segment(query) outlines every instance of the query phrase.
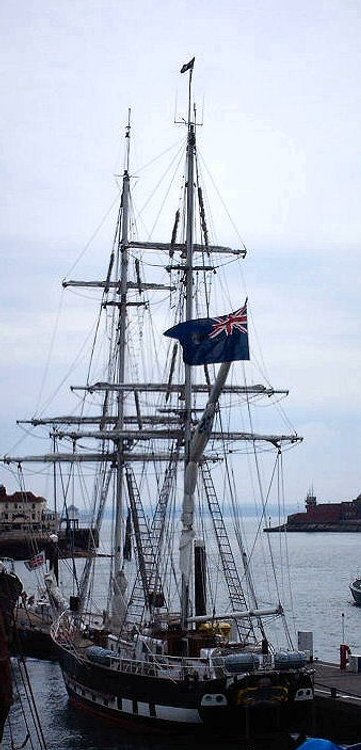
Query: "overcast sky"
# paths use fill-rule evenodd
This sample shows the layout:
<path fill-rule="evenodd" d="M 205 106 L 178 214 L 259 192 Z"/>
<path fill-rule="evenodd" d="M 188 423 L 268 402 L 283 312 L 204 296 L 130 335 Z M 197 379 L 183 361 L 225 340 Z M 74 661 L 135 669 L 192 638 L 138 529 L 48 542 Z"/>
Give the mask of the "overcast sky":
<path fill-rule="evenodd" d="M 194 0 L 149 0 L 3 0 L 1 7 L 1 220 L 0 237 L 2 278 L 1 311 L 1 421 L 0 454 L 10 453 L 19 437 L 14 420 L 31 416 L 47 397 L 49 349 L 61 299 L 60 285 L 117 195 L 114 173 L 120 172 L 120 144 L 129 105 L 132 109 L 135 162 L 140 166 L 180 138 L 172 120 L 184 97 L 184 80 L 179 74 L 180 66 L 196 55 L 195 86 L 204 121 L 199 144 L 224 200 L 249 250 L 245 270 L 262 349 L 273 385 L 290 388 L 288 415 L 305 442 L 291 454 L 288 502 L 302 502 L 311 484 L 320 501 L 355 498 L 361 491 L 360 452 L 360 320 L 361 136 L 361 6 L 358 0 Z M 62 377 L 67 359 L 67 345 L 63 343 L 51 357 Z M 67 321 L 69 337 L 82 332 L 82 316 Z M 13 489 L 8 473 L 0 468 L 0 480 Z M 104 237 L 104 258 L 112 237 Z"/>

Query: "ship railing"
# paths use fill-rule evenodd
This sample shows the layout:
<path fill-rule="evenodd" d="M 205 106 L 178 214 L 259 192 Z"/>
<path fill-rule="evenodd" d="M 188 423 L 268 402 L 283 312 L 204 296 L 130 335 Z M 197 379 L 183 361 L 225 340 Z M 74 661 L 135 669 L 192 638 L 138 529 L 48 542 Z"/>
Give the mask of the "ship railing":
<path fill-rule="evenodd" d="M 109 666 L 116 671 L 120 671 L 128 673 L 133 673 L 178 681 L 181 679 L 190 682 L 209 679 L 215 675 L 208 659 L 194 659 L 186 657 L 175 657 L 164 655 L 148 654 L 143 658 L 137 660 L 114 655 L 110 660 Z"/>
<path fill-rule="evenodd" d="M 149 652 L 138 659 L 115 654 L 109 658 L 109 666 L 112 670 L 148 676 L 155 676 L 176 681 L 180 679 L 189 680 L 205 680 L 214 675 L 209 658 L 204 659 L 185 657 L 170 656 L 163 654 L 156 654 Z M 57 644 L 71 650 L 75 649 L 75 640 L 79 624 L 70 611 L 66 609 L 53 624 L 51 630 L 53 638 Z M 85 651 L 86 647 L 84 643 L 84 658 L 86 658 Z M 130 644 L 126 644 L 129 648 Z"/>
<path fill-rule="evenodd" d="M 74 619 L 70 610 L 65 610 L 52 625 L 50 631 L 53 638 L 58 645 L 62 645 L 68 647 L 73 647 L 73 643 L 76 632 L 76 629 Z"/>

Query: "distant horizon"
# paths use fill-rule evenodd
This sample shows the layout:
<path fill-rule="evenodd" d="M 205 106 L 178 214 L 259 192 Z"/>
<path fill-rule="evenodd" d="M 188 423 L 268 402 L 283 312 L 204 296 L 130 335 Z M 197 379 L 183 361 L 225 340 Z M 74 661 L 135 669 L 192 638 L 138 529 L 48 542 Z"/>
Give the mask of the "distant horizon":
<path fill-rule="evenodd" d="M 305 511 L 307 494 L 303 500 L 293 501 L 284 504 L 282 511 L 283 516 Z M 248 503 L 238 503 L 237 507 L 245 517 L 259 517 L 260 514 L 254 504 Z M 79 512 L 79 518 L 90 518 L 92 512 L 80 504 L 71 503 L 68 508 L 68 512 L 73 514 L 74 510 Z M 360 493 L 353 497 L 341 499 L 319 499 L 315 493 L 317 505 L 330 504 L 337 504 L 347 502 L 351 502 L 357 499 Z M 280 507 L 275 503 L 271 503 L 266 506 L 265 516 L 268 518 L 275 516 L 280 517 Z M 46 502 L 47 511 L 54 512 L 54 508 L 48 506 L 53 502 L 44 495 L 38 495 L 34 492 L 35 497 L 43 497 Z M 103 516 L 109 519 L 113 512 L 110 508 L 106 508 Z M 231 506 L 224 505 L 224 516 L 232 512 Z M 8 491 L 7 486 L 0 482 L 5 487 L 6 493 L 10 496 L 22 490 Z M 180 506 L 176 512 L 181 514 L 182 510 Z M 62 513 L 58 508 L 57 512 L 60 517 Z M 147 505 L 144 510 L 150 509 Z M 310 491 L 315 492 L 312 488 Z"/>
<path fill-rule="evenodd" d="M 286 505 L 282 514 L 280 514 L 278 506 L 274 504 L 267 506 L 264 516 L 266 523 L 270 517 L 272 521 L 280 518 L 284 518 L 289 515 L 305 512 L 305 504 L 294 503 Z M 242 516 L 248 518 L 260 518 L 262 513 L 257 513 L 256 508 L 246 504 L 242 504 L 237 506 Z M 84 508 L 77 506 L 79 513 L 79 519 L 89 521 L 91 516 L 88 511 Z M 109 520 L 112 518 L 112 509 L 105 509 L 103 516 L 104 519 Z M 346 500 L 342 500 L 340 501 L 330 501 L 318 502 L 317 505 L 330 504 L 338 504 L 344 502 L 349 502 Z M 230 506 L 223 509 L 223 516 L 226 517 L 233 514 L 232 508 Z M 180 507 L 176 513 L 176 514 L 180 516 L 182 511 Z M 147 506 L 144 506 L 145 511 L 147 511 Z M 351 498 L 350 501 L 351 501 L 357 498 Z"/>

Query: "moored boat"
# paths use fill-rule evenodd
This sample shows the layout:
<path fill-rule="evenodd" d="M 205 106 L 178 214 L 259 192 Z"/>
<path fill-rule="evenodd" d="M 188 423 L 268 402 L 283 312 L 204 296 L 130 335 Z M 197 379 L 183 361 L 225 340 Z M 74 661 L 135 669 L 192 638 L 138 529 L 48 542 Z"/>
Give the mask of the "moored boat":
<path fill-rule="evenodd" d="M 68 606 L 68 602 L 62 594 L 58 586 L 58 582 L 53 569 L 44 574 L 44 584 L 35 594 L 27 595 L 24 591 L 18 600 L 14 610 L 13 625 L 12 653 L 21 657 L 26 656 L 41 659 L 55 660 L 57 656 L 57 650 L 50 633 L 51 625 Z"/>
<path fill-rule="evenodd" d="M 357 605 L 361 606 L 361 578 L 356 578 L 350 585 L 349 587 L 354 600 Z"/>
<path fill-rule="evenodd" d="M 1 742 L 5 723 L 9 713 L 13 700 L 12 679 L 10 655 L 13 618 L 14 608 L 23 589 L 22 583 L 16 574 L 2 562 L 0 562 L 0 657 L 1 669 L 0 692 L 0 742 Z"/>

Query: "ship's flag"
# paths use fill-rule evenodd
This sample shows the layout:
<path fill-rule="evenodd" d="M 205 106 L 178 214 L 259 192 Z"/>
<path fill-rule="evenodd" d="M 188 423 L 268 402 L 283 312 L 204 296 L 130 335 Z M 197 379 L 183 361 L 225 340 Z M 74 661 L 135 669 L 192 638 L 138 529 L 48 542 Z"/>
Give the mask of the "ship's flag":
<path fill-rule="evenodd" d="M 180 71 L 182 73 L 184 73 L 189 70 L 193 70 L 194 63 L 195 61 L 195 57 L 193 57 L 189 62 L 183 65 Z"/>
<path fill-rule="evenodd" d="M 229 362 L 237 360 L 249 360 L 247 312 L 247 300 L 243 307 L 230 314 L 214 318 L 205 318 L 186 321 L 167 330 L 163 335 L 178 339 L 183 349 L 183 361 L 190 365 L 199 365 L 222 362 Z"/>
<path fill-rule="evenodd" d="M 24 561 L 24 563 L 25 567 L 29 570 L 33 570 L 45 564 L 45 560 L 46 560 L 44 551 L 41 551 L 41 552 L 35 555 L 31 558 L 28 560 Z"/>

